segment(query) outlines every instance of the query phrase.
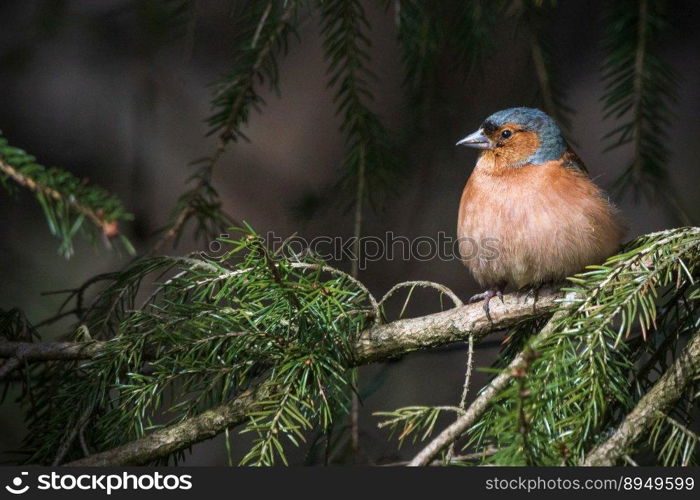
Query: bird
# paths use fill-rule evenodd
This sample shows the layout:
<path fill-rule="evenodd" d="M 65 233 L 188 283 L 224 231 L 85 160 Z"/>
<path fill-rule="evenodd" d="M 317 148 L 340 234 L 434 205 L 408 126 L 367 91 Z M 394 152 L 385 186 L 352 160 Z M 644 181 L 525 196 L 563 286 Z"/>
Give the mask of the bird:
<path fill-rule="evenodd" d="M 515 107 L 499 111 L 486 118 L 477 130 L 459 141 L 457 145 L 480 149 L 479 157 L 463 191 L 459 207 L 457 230 L 460 257 L 484 292 L 473 296 L 469 302 L 482 301 L 486 317 L 491 321 L 489 303 L 494 296 L 503 300 L 504 289 L 510 285 L 522 290 L 534 290 L 536 303 L 538 289 L 544 284 L 558 282 L 583 270 L 586 266 L 600 263 L 620 249 L 627 228 L 619 210 L 591 179 L 583 162 L 568 144 L 554 119 L 539 109 L 526 107 Z"/>

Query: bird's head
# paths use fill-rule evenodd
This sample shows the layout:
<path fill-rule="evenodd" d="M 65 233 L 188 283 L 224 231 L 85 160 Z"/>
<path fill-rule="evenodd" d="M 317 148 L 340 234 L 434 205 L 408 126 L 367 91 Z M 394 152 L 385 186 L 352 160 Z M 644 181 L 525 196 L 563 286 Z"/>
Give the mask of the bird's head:
<path fill-rule="evenodd" d="M 517 107 L 499 111 L 488 117 L 476 131 L 458 142 L 457 144 L 489 151 L 506 166 L 517 167 L 529 164 L 539 164 L 559 159 L 566 150 L 567 145 L 555 121 L 545 113 L 538 109 L 523 107 Z"/>

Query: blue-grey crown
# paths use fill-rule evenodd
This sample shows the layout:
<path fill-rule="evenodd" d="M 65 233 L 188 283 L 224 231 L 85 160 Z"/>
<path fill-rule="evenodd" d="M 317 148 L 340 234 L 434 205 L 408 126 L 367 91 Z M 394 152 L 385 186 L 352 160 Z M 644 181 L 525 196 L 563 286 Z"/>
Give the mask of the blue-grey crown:
<path fill-rule="evenodd" d="M 518 107 L 498 111 L 487 118 L 482 126 L 484 129 L 491 128 L 495 129 L 507 123 L 515 123 L 525 130 L 536 131 L 540 139 L 540 145 L 533 155 L 526 159 L 525 163 L 537 164 L 559 159 L 568 147 L 555 120 L 538 108 Z"/>

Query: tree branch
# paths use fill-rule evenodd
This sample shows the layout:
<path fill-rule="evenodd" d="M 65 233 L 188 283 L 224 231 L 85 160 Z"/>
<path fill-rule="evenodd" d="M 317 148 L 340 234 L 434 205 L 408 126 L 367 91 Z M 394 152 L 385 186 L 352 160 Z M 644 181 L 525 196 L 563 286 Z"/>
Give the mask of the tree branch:
<path fill-rule="evenodd" d="M 526 297 L 510 294 L 504 297 L 504 304 L 494 301 L 491 311 L 493 322 L 487 320 L 480 304 L 472 304 L 421 317 L 400 320 L 366 329 L 361 335 L 356 345 L 353 365 L 367 364 L 392 358 L 411 352 L 467 340 L 472 334 L 475 343 L 490 333 L 510 327 L 519 322 L 552 313 L 562 295 L 556 288 L 548 288 L 540 291 L 536 306 L 532 297 Z M 190 446 L 195 443 L 211 438 L 227 429 L 243 422 L 255 402 L 261 397 L 260 390 L 266 390 L 263 385 L 261 389 L 246 392 L 225 404 L 116 448 L 72 462 L 66 465 L 132 465 L 145 464 Z M 26 361 L 72 360 L 92 358 L 100 352 L 107 342 L 75 343 L 66 342 L 38 343 L 5 341 L 0 343 L 0 358 L 11 358 L 19 356 Z"/>
<path fill-rule="evenodd" d="M 198 442 L 212 438 L 229 428 L 237 425 L 243 422 L 257 401 L 265 398 L 269 393 L 270 388 L 263 384 L 259 388 L 247 391 L 228 403 L 207 411 L 178 423 L 151 433 L 139 439 L 104 452 L 94 454 L 84 458 L 65 464 L 67 466 L 121 466 L 146 464 L 153 461 L 189 447 Z"/>
<path fill-rule="evenodd" d="M 0 380 L 3 380 L 9 375 L 17 368 L 21 365 L 21 361 L 17 358 L 8 358 L 0 367 Z"/>
<path fill-rule="evenodd" d="M 400 320 L 371 328 L 363 332 L 355 347 L 356 364 L 364 364 L 389 359 L 412 351 L 430 349 L 438 346 L 467 340 L 470 335 L 474 335 L 474 343 L 478 342 L 489 333 L 511 327 L 520 322 L 551 313 L 557 305 L 557 300 L 562 298 L 562 294 L 555 288 L 541 288 L 535 308 L 531 297 L 525 297 L 514 294 L 504 295 L 504 305 L 495 299 L 491 303 L 493 323 L 487 319 L 480 304 L 473 304 L 457 307 L 443 312 L 420 317 Z"/>
<path fill-rule="evenodd" d="M 547 288 L 540 291 L 535 308 L 531 297 L 521 297 L 516 294 L 504 295 L 504 305 L 494 300 L 491 307 L 493 322 L 488 322 L 479 303 L 466 305 L 421 317 L 399 320 L 369 328 L 362 333 L 356 344 L 353 365 L 361 365 L 393 358 L 418 350 L 424 350 L 456 342 L 465 341 L 473 334 L 476 343 L 489 333 L 511 327 L 520 322 L 550 313 L 556 306 L 556 300 L 562 297 L 556 288 Z M 91 359 L 102 351 L 108 341 L 72 342 L 44 342 L 0 341 L 0 358 L 14 358 L 29 362 Z"/>
<path fill-rule="evenodd" d="M 62 361 L 86 359 L 94 358 L 104 347 L 107 341 L 76 342 L 46 342 L 0 341 L 0 358 L 16 359 L 20 361 L 26 361 L 30 362 L 39 361 Z"/>
<path fill-rule="evenodd" d="M 615 466 L 619 461 L 639 439 L 648 434 L 659 412 L 666 414 L 681 397 L 683 393 L 689 385 L 700 372 L 700 329 L 691 338 L 681 354 L 669 369 L 664 373 L 627 416 L 612 436 L 592 450 L 581 464 L 585 466 Z"/>
<path fill-rule="evenodd" d="M 166 243 L 176 238 L 193 213 L 192 203 L 200 190 L 204 188 L 216 165 L 224 154 L 230 142 L 234 140 L 237 135 L 234 130 L 238 125 L 250 104 L 250 96 L 254 91 L 255 83 L 257 79 L 263 80 L 262 71 L 264 63 L 274 52 L 276 46 L 287 31 L 297 8 L 297 2 L 288 2 L 279 20 L 279 24 L 267 38 L 265 44 L 259 48 L 257 55 L 245 78 L 244 83 L 239 90 L 222 124 L 216 130 L 220 129 L 218 146 L 203 168 L 209 175 L 200 178 L 188 197 L 187 201 L 168 228 L 155 244 L 151 252 L 155 253 L 162 249 Z M 270 1 L 265 10 L 251 41 L 251 48 L 256 48 L 263 27 L 268 18 L 274 2 Z"/>
<path fill-rule="evenodd" d="M 65 202 L 77 213 L 83 215 L 88 219 L 96 226 L 100 228 L 105 235 L 111 238 L 116 236 L 119 231 L 118 221 L 111 221 L 106 219 L 104 215 L 87 206 L 80 203 L 72 197 L 67 197 L 56 189 L 41 183 L 29 177 L 24 175 L 11 165 L 0 158 L 0 171 L 12 179 L 18 184 L 33 192 L 42 194 L 54 200 Z"/>
<path fill-rule="evenodd" d="M 520 368 L 526 364 L 531 353 L 531 349 L 525 349 L 516 356 L 507 367 L 483 389 L 465 412 L 431 441 L 409 462 L 408 466 L 424 466 L 429 464 L 439 452 L 447 447 L 452 443 L 484 413 L 492 401 L 508 384 L 513 376 L 517 374 Z M 555 314 L 540 332 L 531 339 L 529 346 L 533 348 L 550 336 L 555 332 L 556 319 L 568 313 L 563 310 Z"/>

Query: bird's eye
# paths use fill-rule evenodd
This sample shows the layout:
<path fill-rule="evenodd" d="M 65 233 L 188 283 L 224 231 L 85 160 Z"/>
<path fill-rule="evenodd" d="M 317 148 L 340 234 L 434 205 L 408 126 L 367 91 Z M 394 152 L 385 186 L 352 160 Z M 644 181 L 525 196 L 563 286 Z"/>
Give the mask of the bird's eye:
<path fill-rule="evenodd" d="M 511 131 L 506 129 L 501 132 L 501 137 L 505 139 L 509 138 L 512 134 L 512 132 Z"/>

